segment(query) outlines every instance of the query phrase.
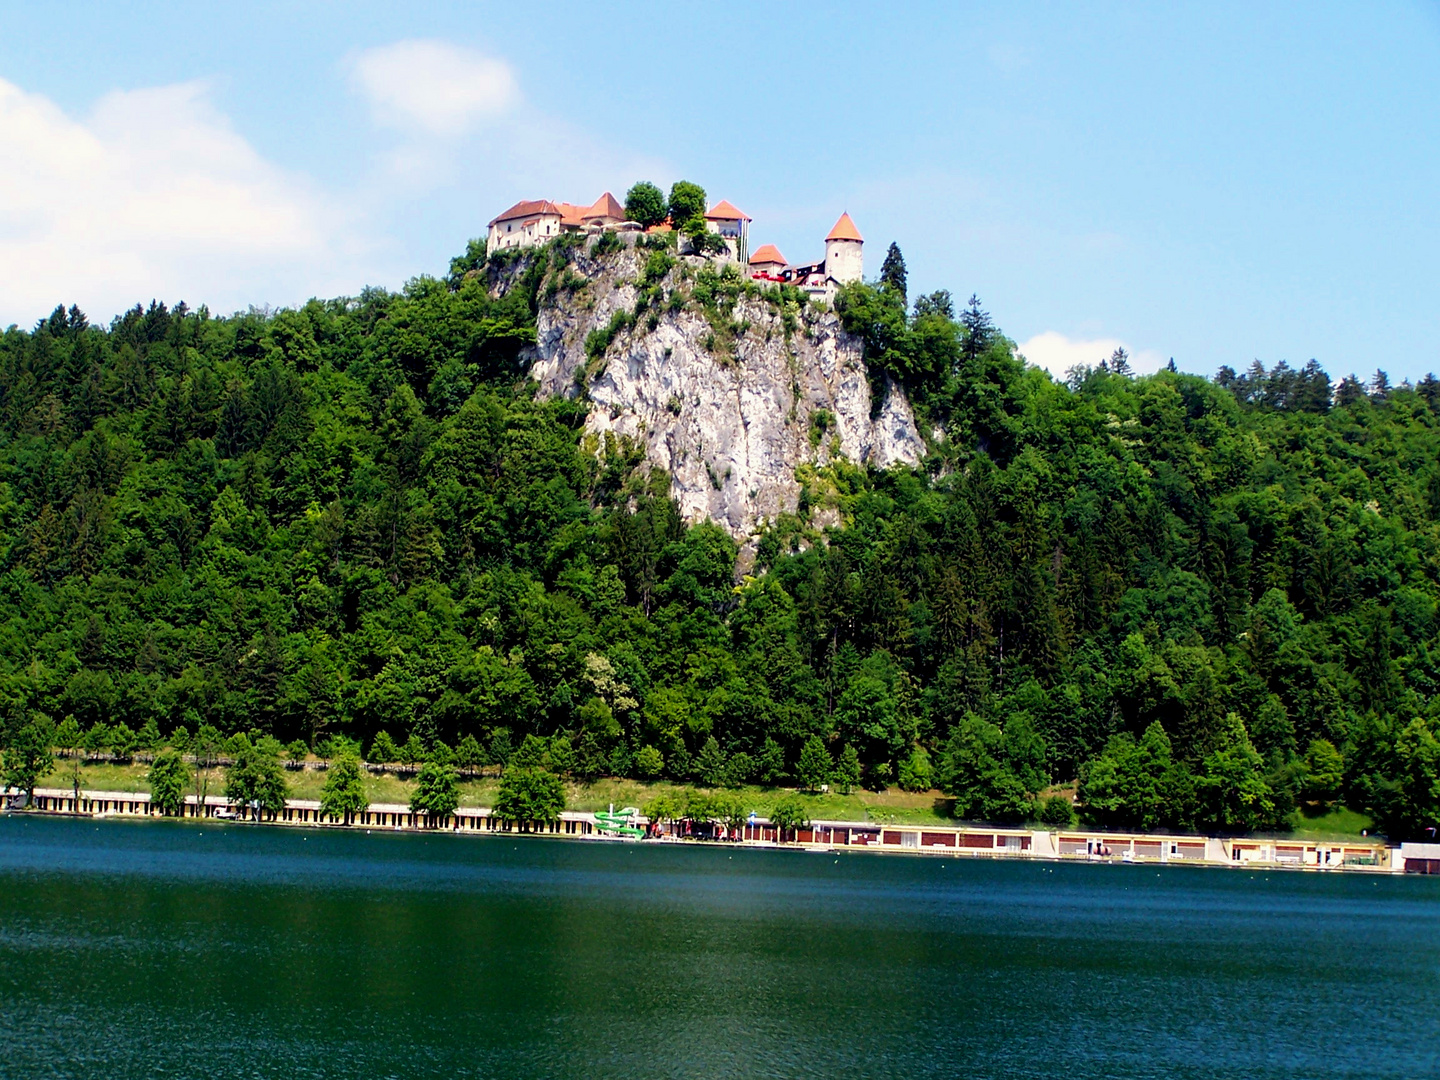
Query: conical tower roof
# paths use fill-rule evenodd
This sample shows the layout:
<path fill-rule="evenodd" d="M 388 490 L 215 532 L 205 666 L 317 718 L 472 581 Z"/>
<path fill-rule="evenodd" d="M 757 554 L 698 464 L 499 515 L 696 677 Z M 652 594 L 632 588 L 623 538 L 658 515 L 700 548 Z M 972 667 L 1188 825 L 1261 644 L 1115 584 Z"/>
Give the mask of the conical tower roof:
<path fill-rule="evenodd" d="M 826 238 L 826 242 L 834 240 L 847 240 L 863 243 L 863 238 L 859 232 L 849 214 L 845 212 L 840 217 Z"/>

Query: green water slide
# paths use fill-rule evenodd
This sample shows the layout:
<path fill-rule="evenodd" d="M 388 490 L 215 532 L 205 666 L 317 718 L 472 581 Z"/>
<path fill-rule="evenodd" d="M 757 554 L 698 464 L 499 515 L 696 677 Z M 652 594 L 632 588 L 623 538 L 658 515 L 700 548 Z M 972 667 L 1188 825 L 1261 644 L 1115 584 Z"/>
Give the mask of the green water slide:
<path fill-rule="evenodd" d="M 612 804 L 609 810 L 594 812 L 598 829 L 622 836 L 641 837 L 645 834 L 643 829 L 631 824 L 631 819 L 641 812 L 636 807 L 626 807 L 616 812 Z"/>

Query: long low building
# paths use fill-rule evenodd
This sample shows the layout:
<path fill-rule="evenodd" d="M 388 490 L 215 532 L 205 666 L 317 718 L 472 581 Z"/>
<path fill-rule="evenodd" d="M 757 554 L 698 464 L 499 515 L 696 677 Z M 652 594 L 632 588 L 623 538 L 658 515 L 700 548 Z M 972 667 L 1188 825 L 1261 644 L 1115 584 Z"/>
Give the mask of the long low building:
<path fill-rule="evenodd" d="M 1186 835 L 1124 834 L 1078 829 L 1047 830 L 966 825 L 912 825 L 818 819 L 802 828 L 781 831 L 771 822 L 755 815 L 733 831 L 710 823 L 651 823 L 638 814 L 629 820 L 656 838 L 671 841 L 717 840 L 756 846 L 791 846 L 832 850 L 867 850 L 954 857 L 1035 858 L 1068 861 L 1197 864 L 1344 871 L 1440 873 L 1440 844 L 1404 844 L 1396 848 L 1377 840 L 1333 842 L 1279 838 L 1221 838 Z M 403 804 L 374 803 L 352 818 L 351 826 L 409 830 L 440 829 L 469 833 L 514 832 L 518 826 L 495 817 L 488 808 L 463 807 L 433 823 Z M 42 812 L 104 816 L 158 816 L 146 793 L 82 791 L 77 805 L 73 791 L 37 787 L 33 807 Z M 554 822 L 524 830 L 559 836 L 604 838 L 613 832 L 591 812 L 566 811 Z M 323 814 L 317 800 L 290 799 L 282 812 L 265 820 L 273 824 L 331 827 L 341 823 Z M 232 820 L 245 816 L 219 794 L 200 800 L 190 794 L 185 801 L 185 817 Z"/>

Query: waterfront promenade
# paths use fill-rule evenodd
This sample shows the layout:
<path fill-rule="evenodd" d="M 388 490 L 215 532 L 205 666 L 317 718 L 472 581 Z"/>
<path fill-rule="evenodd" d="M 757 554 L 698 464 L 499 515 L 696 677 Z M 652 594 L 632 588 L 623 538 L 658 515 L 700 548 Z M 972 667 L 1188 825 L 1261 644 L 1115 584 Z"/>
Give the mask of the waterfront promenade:
<path fill-rule="evenodd" d="M 638 815 L 631 820 L 647 832 L 645 842 L 714 842 L 820 851 L 868 851 L 957 858 L 986 858 L 1197 865 L 1346 872 L 1394 873 L 1431 870 L 1433 845 L 1390 845 L 1378 840 L 1333 842 L 1280 838 L 1235 838 L 1102 832 L 1078 828 L 1052 830 L 956 824 L 923 826 L 846 821 L 817 821 L 781 834 L 769 820 L 752 816 L 741 828 L 729 829 L 709 823 L 681 822 L 652 823 Z M 569 838 L 615 839 L 604 823 L 591 812 L 566 811 L 554 822 L 523 827 L 498 819 L 487 808 L 462 808 L 434 822 L 402 804 L 375 803 L 353 817 L 350 827 L 483 834 L 520 831 Z M 69 789 L 36 788 L 34 809 L 43 813 L 88 815 L 94 817 L 159 817 L 146 793 L 81 791 L 78 805 Z M 324 816 L 317 800 L 290 799 L 281 813 L 266 816 L 259 824 L 344 828 L 338 820 Z M 184 817 L 250 822 L 247 810 L 232 806 L 223 796 L 211 795 L 200 801 L 193 794 L 186 798 Z"/>

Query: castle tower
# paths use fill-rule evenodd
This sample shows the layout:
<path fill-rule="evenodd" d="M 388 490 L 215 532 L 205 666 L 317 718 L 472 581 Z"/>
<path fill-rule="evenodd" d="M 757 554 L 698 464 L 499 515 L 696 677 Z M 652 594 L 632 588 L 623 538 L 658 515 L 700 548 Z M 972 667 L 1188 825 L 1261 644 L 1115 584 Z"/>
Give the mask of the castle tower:
<path fill-rule="evenodd" d="M 863 238 L 847 212 L 842 214 L 825 239 L 825 272 L 828 277 L 841 284 L 859 281 L 863 278 Z"/>

